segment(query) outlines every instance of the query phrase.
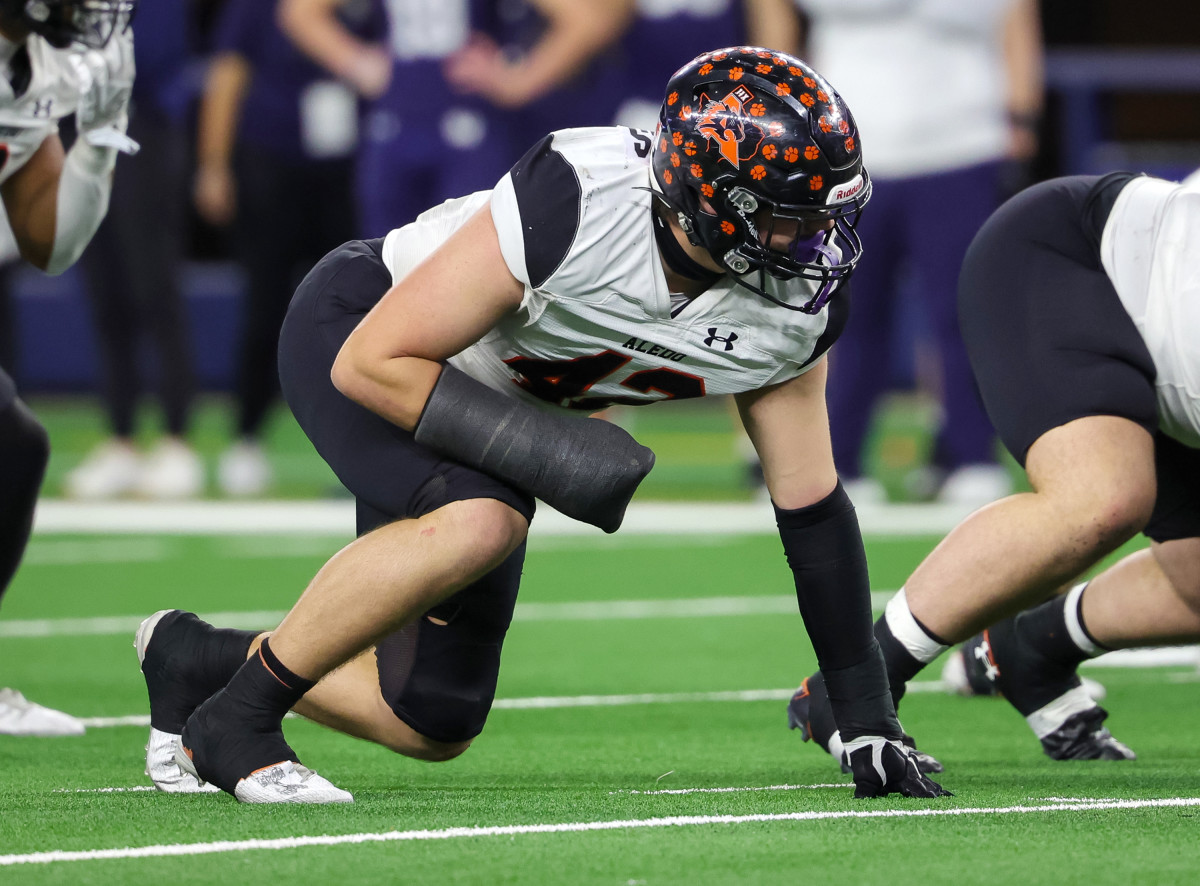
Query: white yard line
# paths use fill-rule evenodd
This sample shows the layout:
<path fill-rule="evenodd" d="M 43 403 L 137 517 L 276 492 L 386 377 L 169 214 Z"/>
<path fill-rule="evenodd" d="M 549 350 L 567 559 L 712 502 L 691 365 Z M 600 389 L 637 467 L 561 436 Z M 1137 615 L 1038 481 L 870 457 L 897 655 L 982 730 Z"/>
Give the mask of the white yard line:
<path fill-rule="evenodd" d="M 55 851 L 0 855 L 0 866 L 98 860 L 190 856 L 249 851 L 291 850 L 307 847 L 440 840 L 487 837 L 514 837 L 535 834 L 551 834 L 776 822 L 955 817 L 985 815 L 1057 814 L 1082 811 L 1092 814 L 1102 810 L 1129 810 L 1200 806 L 1200 797 L 995 807 L 867 809 L 738 815 L 677 816 L 600 821 L 464 827 L 335 835 L 320 835 L 251 840 L 238 840 L 70 851 Z"/>
<path fill-rule="evenodd" d="M 196 535 L 294 533 L 352 536 L 355 520 L 352 500 L 223 502 L 209 501 L 178 503 L 131 502 L 81 503 L 48 499 L 40 502 L 35 517 L 35 534 L 173 534 Z M 772 508 L 761 502 L 635 502 L 628 509 L 621 532 L 616 538 L 649 534 L 684 535 L 773 534 L 776 530 Z M 890 536 L 943 535 L 968 514 L 970 509 L 936 504 L 910 504 L 902 505 L 864 505 L 856 509 L 865 534 Z M 605 539 L 603 531 L 567 518 L 548 507 L 540 507 L 530 537 L 577 535 Z"/>
<path fill-rule="evenodd" d="M 514 615 L 516 622 L 580 621 L 773 615 L 798 615 L 794 594 L 784 592 L 771 595 L 648 600 L 559 602 L 553 603 L 518 603 Z M 49 619 L 17 619 L 0 621 L 0 637 L 38 637 L 87 636 L 132 634 L 149 613 L 142 615 Z M 247 629 L 268 629 L 278 624 L 286 613 L 281 611 L 232 612 L 202 614 L 203 619 L 220 626 Z M 873 593 L 873 602 L 880 610 L 894 591 L 881 591 Z"/>
<path fill-rule="evenodd" d="M 670 789 L 648 791 L 640 790 L 621 790 L 607 792 L 611 795 L 640 795 L 644 796 L 665 795 L 684 795 L 702 793 L 729 793 L 828 789 L 845 789 L 849 783 L 824 783 L 804 785 L 792 785 L 788 784 L 765 786 Z"/>

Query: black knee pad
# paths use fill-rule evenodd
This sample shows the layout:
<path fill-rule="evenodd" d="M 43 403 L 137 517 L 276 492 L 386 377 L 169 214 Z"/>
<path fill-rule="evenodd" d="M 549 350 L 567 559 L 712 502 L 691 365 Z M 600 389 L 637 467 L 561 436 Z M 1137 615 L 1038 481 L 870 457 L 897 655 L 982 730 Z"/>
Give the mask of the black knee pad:
<path fill-rule="evenodd" d="M 426 737 L 446 744 L 470 740 L 481 733 L 494 700 L 502 645 L 514 610 L 525 551 L 524 543 L 488 575 L 429 610 L 414 623 L 380 641 L 375 651 L 382 695 L 398 718 Z"/>

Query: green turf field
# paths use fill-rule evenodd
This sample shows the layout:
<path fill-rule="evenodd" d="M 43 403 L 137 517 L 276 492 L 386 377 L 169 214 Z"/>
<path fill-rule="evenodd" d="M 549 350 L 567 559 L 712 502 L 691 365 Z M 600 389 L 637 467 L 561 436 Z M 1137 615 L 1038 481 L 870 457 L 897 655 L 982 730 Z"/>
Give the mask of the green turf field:
<path fill-rule="evenodd" d="M 519 611 L 507 642 L 498 703 L 485 732 L 466 756 L 446 764 L 419 764 L 295 719 L 286 728 L 304 761 L 356 795 L 351 807 L 243 807 L 226 795 L 170 796 L 148 790 L 142 767 L 144 688 L 131 644 L 133 627 L 155 609 L 179 606 L 269 626 L 342 539 L 232 532 L 222 535 L 37 535 L 0 618 L 0 683 L 93 721 L 84 737 L 52 740 L 0 738 L 0 883 L 341 883 L 702 884 L 712 883 L 1019 884 L 1194 883 L 1200 855 L 1194 831 L 1200 807 L 1200 756 L 1190 724 L 1200 721 L 1196 668 L 1090 669 L 1109 688 L 1110 726 L 1142 756 L 1134 763 L 1054 763 L 1043 757 L 1023 722 L 1001 701 L 916 692 L 903 705 L 904 725 L 945 762 L 953 799 L 853 801 L 847 777 L 785 727 L 786 694 L 813 666 L 776 538 L 762 536 L 533 537 Z M 894 590 L 936 538 L 869 538 L 874 587 Z"/>

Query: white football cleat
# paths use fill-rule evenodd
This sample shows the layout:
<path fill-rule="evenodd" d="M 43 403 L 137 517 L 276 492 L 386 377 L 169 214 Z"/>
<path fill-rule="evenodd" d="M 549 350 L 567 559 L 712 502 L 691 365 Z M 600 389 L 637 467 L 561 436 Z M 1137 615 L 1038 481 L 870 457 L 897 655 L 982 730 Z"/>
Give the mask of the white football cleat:
<path fill-rule="evenodd" d="M 239 780 L 233 793 L 239 802 L 254 804 L 291 803 L 316 804 L 353 803 L 353 795 L 339 788 L 313 771 L 295 761 L 286 761 L 264 767 Z M 183 747 L 181 739 L 175 743 L 175 754 L 177 763 L 181 769 L 200 781 L 189 752 Z"/>
<path fill-rule="evenodd" d="M 200 781 L 194 774 L 183 770 L 176 761 L 175 749 L 180 735 L 164 732 L 151 727 L 148 742 L 146 746 L 146 761 L 145 772 L 159 791 L 170 793 L 219 793 L 219 789 L 214 785 Z"/>
<path fill-rule="evenodd" d="M 353 795 L 339 788 L 315 772 L 294 761 L 286 761 L 259 770 L 240 780 L 235 788 L 235 797 L 242 803 L 303 803 L 310 804 L 353 803 Z"/>
<path fill-rule="evenodd" d="M 42 737 L 76 736 L 85 734 L 85 727 L 82 721 L 68 714 L 29 701 L 18 691 L 3 687 L 0 691 L 0 734 Z"/>

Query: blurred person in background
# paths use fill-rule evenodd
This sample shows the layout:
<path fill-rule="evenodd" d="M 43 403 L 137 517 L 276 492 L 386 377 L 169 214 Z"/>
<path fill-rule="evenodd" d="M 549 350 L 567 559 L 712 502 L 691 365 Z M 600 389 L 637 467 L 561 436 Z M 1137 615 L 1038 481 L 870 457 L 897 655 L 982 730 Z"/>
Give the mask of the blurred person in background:
<path fill-rule="evenodd" d="M 628 21 L 633 0 L 537 0 L 532 4 L 491 0 L 382 0 L 387 19 L 386 66 L 377 47 L 353 36 L 332 14 L 349 0 L 281 0 L 281 22 L 293 39 L 318 61 L 350 82 L 370 83 L 378 92 L 365 117 L 358 170 L 358 200 L 361 230 L 372 237 L 412 220 L 424 209 L 465 192 L 490 188 L 528 147 L 531 133 L 558 127 L 531 120 L 520 112 L 543 103 L 560 109 L 572 103 L 550 101 L 552 91 L 581 71 L 598 51 L 610 45 Z M 612 119 L 594 107 L 584 107 L 582 120 L 603 125 Z M 530 21 L 537 33 L 526 33 Z"/>
<path fill-rule="evenodd" d="M 21 0 L 0 1 L 0 112 L 5 128 L 5 149 L 0 155 L 0 193 L 21 258 L 52 275 L 61 273 L 79 258 L 106 214 L 118 151 L 135 152 L 138 146 L 125 134 L 135 69 L 132 31 L 127 26 L 135 3 L 92 0 L 88 3 L 42 1 L 35 18 Z M 18 395 L 10 376 L 0 371 L 0 488 L 0 596 L 7 588 L 20 563 L 32 526 L 34 509 L 50 450 L 45 429 Z M 35 735 L 79 735 L 85 730 L 82 721 L 29 701 L 14 688 L 0 690 L 0 734 Z M 74 112 L 77 137 L 66 153 L 58 133 L 60 119 Z"/>
<path fill-rule="evenodd" d="M 364 116 L 356 186 L 360 231 L 373 237 L 409 221 L 431 204 L 494 184 L 526 146 L 513 146 L 508 115 L 485 99 L 456 91 L 447 81 L 446 66 L 451 55 L 491 28 L 494 20 L 492 0 L 381 0 L 386 30 L 382 42 L 374 43 L 352 32 L 339 15 L 355 0 L 280 0 L 280 21 L 287 32 L 311 57 L 349 83 L 356 84 L 370 101 Z"/>
<path fill-rule="evenodd" d="M 857 113 L 875 186 L 871 212 L 864 218 L 863 237 L 871 245 L 854 277 L 852 300 L 854 319 L 832 355 L 829 396 L 836 463 L 856 503 L 883 502 L 884 488 L 864 470 L 864 445 L 876 405 L 888 387 L 895 362 L 890 358 L 903 312 L 920 311 L 918 325 L 927 329 L 936 358 L 940 416 L 930 467 L 915 474 L 917 496 L 976 506 L 1009 493 L 1010 475 L 996 460 L 995 434 L 980 402 L 959 331 L 955 299 L 957 274 L 970 239 L 1005 195 L 1002 188 L 1010 162 L 1028 162 L 1036 148 L 1035 129 L 1042 106 L 1042 46 L 1036 0 L 796 0 L 807 18 L 806 57 L 836 83 Z"/>
<path fill-rule="evenodd" d="M 495 41 L 481 34 L 449 59 L 447 75 L 454 88 L 485 98 L 495 106 L 507 111 L 517 131 L 514 160 L 529 147 L 527 133 L 539 133 L 574 127 L 610 125 L 628 90 L 627 70 L 629 63 L 620 41 L 634 22 L 635 0 L 493 0 Z"/>
<path fill-rule="evenodd" d="M 103 402 L 111 437 L 101 443 L 65 479 L 65 492 L 73 498 L 100 499 L 131 494 L 154 499 L 190 498 L 202 493 L 205 481 L 203 461 L 186 441 L 195 388 L 189 327 L 179 281 L 187 206 L 188 150 L 185 120 L 194 96 L 187 77 L 191 45 L 185 0 L 157 0 L 140 6 L 135 54 L 138 73 L 131 104 L 130 134 L 144 149 L 126 163 L 114 183 L 109 211 L 80 263 L 87 280 L 103 380 Z M 135 420 L 142 380 L 143 341 L 152 344 L 166 434 L 144 455 L 135 444 Z"/>
<path fill-rule="evenodd" d="M 279 28 L 276 3 L 263 0 L 226 0 L 214 27 L 213 48 L 199 109 L 193 197 L 198 214 L 210 224 L 233 229 L 232 249 L 246 276 L 235 387 L 236 439 L 220 457 L 217 469 L 218 488 L 228 496 L 252 496 L 264 493 L 272 481 L 272 471 L 261 442 L 265 423 L 278 396 L 276 353 L 279 328 L 295 285 L 315 260 L 357 230 L 353 199 L 354 159 L 358 129 L 358 105 L 355 91 L 305 55 Z M 350 27 L 368 30 L 372 26 L 369 0 L 349 0 L 339 11 Z"/>
<path fill-rule="evenodd" d="M 720 41 L 729 45 L 768 45 L 784 52 L 799 54 L 800 24 L 792 0 L 636 0 L 634 19 L 621 41 L 627 75 L 625 95 L 612 122 L 641 129 L 653 130 L 657 124 L 662 97 L 661 88 L 675 70 L 709 48 L 717 34 Z"/>

